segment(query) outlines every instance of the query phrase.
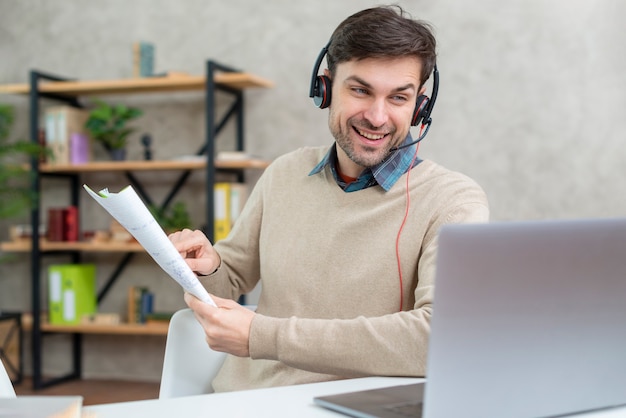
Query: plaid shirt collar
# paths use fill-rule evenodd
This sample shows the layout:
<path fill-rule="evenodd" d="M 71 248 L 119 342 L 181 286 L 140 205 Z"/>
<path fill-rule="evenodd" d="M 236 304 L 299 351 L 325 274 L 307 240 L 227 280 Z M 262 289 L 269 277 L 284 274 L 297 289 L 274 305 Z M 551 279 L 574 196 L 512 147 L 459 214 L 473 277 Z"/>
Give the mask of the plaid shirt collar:
<path fill-rule="evenodd" d="M 328 152 L 309 174 L 312 175 L 319 173 L 327 166 L 329 166 L 335 180 L 340 187 L 346 192 L 350 192 L 364 189 L 378 184 L 386 191 L 390 190 L 402 175 L 422 161 L 418 156 L 415 160 L 411 167 L 411 165 L 417 144 L 395 151 L 386 159 L 374 167 L 368 168 L 363 171 L 356 181 L 348 184 L 341 179 L 337 172 L 336 166 L 337 162 L 336 143 L 330 147 Z M 413 141 L 410 132 L 402 144 L 406 144 Z"/>

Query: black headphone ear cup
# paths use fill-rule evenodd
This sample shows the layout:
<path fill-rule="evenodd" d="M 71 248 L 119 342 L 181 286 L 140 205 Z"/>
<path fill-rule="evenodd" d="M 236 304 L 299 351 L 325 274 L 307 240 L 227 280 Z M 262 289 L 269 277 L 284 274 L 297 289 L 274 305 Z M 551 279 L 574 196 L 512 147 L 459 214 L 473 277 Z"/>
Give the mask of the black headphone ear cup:
<path fill-rule="evenodd" d="M 416 105 L 414 111 L 411 125 L 416 126 L 421 123 L 425 123 L 429 116 L 428 107 L 429 101 L 430 101 L 428 97 L 424 95 L 419 95 L 416 101 Z"/>
<path fill-rule="evenodd" d="M 315 94 L 313 97 L 314 103 L 318 108 L 322 109 L 326 108 L 330 105 L 331 99 L 331 81 L 326 75 L 321 75 L 316 78 L 315 84 Z"/>

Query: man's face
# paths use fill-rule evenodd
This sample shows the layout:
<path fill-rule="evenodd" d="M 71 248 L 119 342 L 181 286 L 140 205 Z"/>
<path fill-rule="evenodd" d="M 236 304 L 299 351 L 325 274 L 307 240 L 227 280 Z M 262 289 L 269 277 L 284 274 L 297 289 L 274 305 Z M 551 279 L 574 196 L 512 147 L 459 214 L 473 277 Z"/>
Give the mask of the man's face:
<path fill-rule="evenodd" d="M 356 177 L 367 167 L 372 167 L 384 160 L 389 155 L 390 149 L 400 144 L 407 137 L 420 86 L 419 79 L 421 68 L 421 62 L 416 57 L 403 57 L 399 58 L 371 58 L 360 60 L 354 60 L 338 64 L 332 82 L 332 98 L 329 115 L 329 127 L 338 145 L 337 152 L 341 172 L 346 175 Z"/>

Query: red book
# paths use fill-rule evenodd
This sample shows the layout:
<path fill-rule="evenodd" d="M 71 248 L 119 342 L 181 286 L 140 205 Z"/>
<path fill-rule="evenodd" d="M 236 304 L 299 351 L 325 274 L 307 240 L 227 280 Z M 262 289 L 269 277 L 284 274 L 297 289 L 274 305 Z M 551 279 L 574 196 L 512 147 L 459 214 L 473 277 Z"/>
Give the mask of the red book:
<path fill-rule="evenodd" d="M 63 209 L 63 240 L 65 241 L 74 242 L 79 240 L 79 229 L 78 208 L 75 206 L 70 206 Z"/>
<path fill-rule="evenodd" d="M 64 225 L 64 215 L 63 213 L 64 209 L 60 208 L 50 208 L 48 211 L 48 218 L 47 237 L 48 241 L 54 242 L 55 241 L 63 241 L 64 237 L 63 235 Z"/>

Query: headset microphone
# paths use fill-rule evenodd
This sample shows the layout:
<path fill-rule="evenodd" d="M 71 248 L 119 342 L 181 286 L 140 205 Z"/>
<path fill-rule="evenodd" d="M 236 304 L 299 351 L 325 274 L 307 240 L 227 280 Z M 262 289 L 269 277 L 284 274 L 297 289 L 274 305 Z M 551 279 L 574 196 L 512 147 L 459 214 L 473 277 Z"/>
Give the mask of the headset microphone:
<path fill-rule="evenodd" d="M 427 133 L 430 128 L 431 122 L 428 122 L 422 126 L 425 126 L 423 133 L 415 140 L 407 144 L 401 145 L 403 146 L 394 147 L 389 150 L 390 153 L 398 150 L 410 147 L 418 143 L 422 140 L 423 140 Z"/>
<path fill-rule="evenodd" d="M 412 146 L 422 141 L 427 134 L 432 123 L 431 113 L 432 111 L 437 97 L 439 85 L 439 74 L 437 66 L 435 64 L 433 72 L 433 85 L 432 94 L 430 100 L 426 95 L 421 95 L 417 98 L 416 107 L 411 125 L 415 126 L 421 123 L 423 131 L 416 140 L 404 145 L 390 149 L 391 152 Z"/>

